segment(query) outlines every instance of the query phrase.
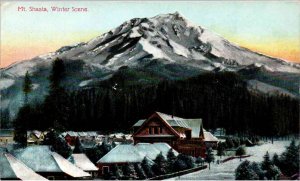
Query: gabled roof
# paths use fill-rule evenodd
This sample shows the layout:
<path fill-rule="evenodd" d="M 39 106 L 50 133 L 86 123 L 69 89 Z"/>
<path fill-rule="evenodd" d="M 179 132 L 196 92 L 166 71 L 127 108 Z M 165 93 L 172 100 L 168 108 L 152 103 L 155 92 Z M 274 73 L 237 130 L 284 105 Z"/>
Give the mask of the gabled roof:
<path fill-rule="evenodd" d="M 74 160 L 74 164 L 81 169 L 85 171 L 97 171 L 98 169 L 89 159 L 86 155 L 82 153 L 83 154 L 72 154 L 73 160 Z"/>
<path fill-rule="evenodd" d="M 36 145 L 34 146 L 30 146 L 23 149 L 15 150 L 14 154 L 18 160 L 22 161 L 24 163 L 29 167 L 36 172 L 62 172 L 67 174 L 73 177 L 89 177 L 90 175 L 77 167 L 64 158 L 58 154 L 50 150 L 49 146 L 45 145 Z"/>
<path fill-rule="evenodd" d="M 202 119 L 200 118 L 196 119 L 185 119 L 186 124 L 192 129 L 192 138 L 198 138 L 200 134 L 200 132 L 203 127 L 202 123 Z"/>
<path fill-rule="evenodd" d="M 160 142 L 156 143 L 153 143 L 152 145 L 161 152 L 162 152 L 163 156 L 165 156 L 167 159 L 167 155 L 169 151 L 172 147 L 168 144 L 163 142 L 159 143 Z M 179 153 L 175 150 L 173 149 L 174 154 L 177 156 Z"/>
<path fill-rule="evenodd" d="M 212 134 L 209 132 L 205 130 L 204 131 L 204 141 L 211 142 L 218 142 L 219 141 L 218 138 L 217 138 Z"/>
<path fill-rule="evenodd" d="M 161 118 L 168 122 L 169 125 L 173 127 L 176 127 L 189 128 L 189 127 L 185 122 L 183 118 L 178 117 L 166 114 L 160 112 L 156 112 Z"/>
<path fill-rule="evenodd" d="M 140 152 L 151 159 L 152 160 L 154 160 L 161 151 L 163 155 L 166 159 L 168 153 L 171 148 L 167 143 L 152 143 L 154 144 L 146 143 L 139 143 L 134 146 L 138 149 L 139 153 Z M 178 153 L 177 151 L 173 149 L 174 154 L 175 154 L 177 157 Z"/>
<path fill-rule="evenodd" d="M 1 154 L 0 152 L 0 166 L 1 164 L 0 171 L 0 179 L 13 179 L 18 180 L 16 179 L 27 180 L 48 180 L 34 172 L 33 170 L 29 168 L 23 163 L 18 160 L 10 154 Z"/>
<path fill-rule="evenodd" d="M 142 162 L 145 156 L 140 153 L 135 147 L 133 144 L 122 144 L 120 145 L 119 145 L 114 148 L 99 160 L 97 163 L 135 163 Z"/>
<path fill-rule="evenodd" d="M 88 177 L 92 176 L 89 173 L 85 172 L 79 168 L 75 166 L 70 162 L 64 158 L 60 155 L 55 152 L 52 152 L 52 155 L 53 157 L 56 161 L 62 171 L 67 174 L 75 178 Z"/>
<path fill-rule="evenodd" d="M 166 159 L 168 153 L 171 148 L 167 143 L 152 143 L 154 144 L 146 143 L 139 143 L 135 145 L 131 144 L 122 144 L 117 146 L 109 152 L 96 163 L 137 163 L 142 162 L 142 161 L 145 157 L 150 160 L 154 160 L 161 151 L 163 155 Z M 178 152 L 175 150 L 173 150 L 174 154 L 178 156 Z"/>
<path fill-rule="evenodd" d="M 174 127 L 179 127 L 189 129 L 193 130 L 192 131 L 192 136 L 193 138 L 197 138 L 200 136 L 200 132 L 202 127 L 202 120 L 201 118 L 193 119 L 186 119 L 174 116 L 159 112 L 155 112 L 161 119 L 165 121 L 165 123 L 169 125 L 171 127 L 176 128 Z M 141 119 L 143 120 L 140 120 L 134 124 L 134 127 L 139 127 L 143 125 L 147 120 L 145 119 Z M 152 137 L 154 136 L 152 135 L 151 135 Z"/>
<path fill-rule="evenodd" d="M 134 127 L 138 127 L 142 125 L 146 120 L 147 119 L 140 119 L 142 120 L 138 120 L 133 126 Z"/>
<path fill-rule="evenodd" d="M 43 145 L 39 146 L 33 145 L 35 146 L 31 146 L 21 149 L 15 150 L 13 153 L 16 158 L 24 163 L 36 172 L 62 172 L 62 171 L 56 162 L 52 155 L 52 151 L 50 150 L 49 146 Z"/>

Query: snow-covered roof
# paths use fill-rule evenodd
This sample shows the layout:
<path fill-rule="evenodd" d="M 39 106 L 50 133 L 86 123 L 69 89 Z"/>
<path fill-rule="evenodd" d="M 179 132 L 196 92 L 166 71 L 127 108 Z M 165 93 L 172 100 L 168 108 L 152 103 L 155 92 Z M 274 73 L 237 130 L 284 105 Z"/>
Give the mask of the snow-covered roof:
<path fill-rule="evenodd" d="M 137 150 L 133 144 L 124 144 L 119 145 L 114 148 L 99 160 L 97 163 L 127 163 L 125 162 L 131 163 L 135 163 L 142 162 L 143 158 L 144 160 L 144 155 L 143 155 Z"/>
<path fill-rule="evenodd" d="M 217 138 L 212 134 L 209 132 L 204 130 L 204 141 L 211 142 L 218 142 L 219 141 L 218 138 Z"/>
<path fill-rule="evenodd" d="M 14 155 L 15 155 L 17 159 L 21 161 L 29 167 L 36 172 L 63 172 L 73 177 L 89 177 L 90 175 L 77 167 L 64 158 L 58 154 L 50 150 L 49 146 L 45 145 L 33 145 L 35 146 L 30 146 L 22 149 L 16 150 L 14 151 Z"/>
<path fill-rule="evenodd" d="M 34 172 L 33 170 L 29 168 L 23 163 L 18 160 L 10 154 L 0 154 L 0 166 L 1 164 L 0 171 L 0 179 L 13 179 L 18 180 L 16 179 L 27 180 L 48 180 Z"/>
<path fill-rule="evenodd" d="M 21 149 L 15 150 L 13 153 L 16 158 L 24 163 L 36 172 L 62 172 L 62 171 L 52 156 L 52 152 L 49 147 L 50 146 L 44 145 L 33 145 L 35 146 L 31 146 Z"/>
<path fill-rule="evenodd" d="M 167 155 L 170 149 L 172 148 L 169 144 L 161 142 L 162 143 L 153 143 L 152 145 L 161 152 L 162 152 L 163 156 L 167 157 Z M 175 150 L 173 149 L 174 154 L 177 156 L 179 153 Z"/>
<path fill-rule="evenodd" d="M 85 171 L 97 171 L 98 169 L 89 159 L 85 154 L 72 154 L 72 156 L 74 160 L 74 164 L 81 169 Z"/>
<path fill-rule="evenodd" d="M 200 132 L 202 125 L 202 120 L 201 118 L 193 119 L 187 119 L 174 116 L 159 112 L 156 112 L 164 121 L 172 127 L 178 127 L 187 128 L 192 130 L 192 136 L 193 138 L 197 138 L 200 136 Z M 134 127 L 138 127 L 142 125 L 146 120 L 147 119 L 144 119 L 140 120 L 134 124 Z M 152 134 L 151 137 L 154 137 Z"/>
<path fill-rule="evenodd" d="M 152 160 L 154 160 L 160 152 L 160 150 L 159 150 L 154 146 L 152 145 L 154 144 L 146 143 L 139 143 L 135 145 L 135 147 L 139 152 L 144 153 L 144 155 L 148 157 Z"/>
<path fill-rule="evenodd" d="M 89 173 L 85 172 L 79 168 L 77 167 L 67 160 L 60 155 L 55 152 L 52 152 L 52 155 L 56 162 L 59 166 L 62 171 L 67 174 L 75 178 L 82 177 L 90 177 L 91 175 Z"/>
<path fill-rule="evenodd" d="M 135 145 L 131 144 L 122 144 L 117 146 L 109 152 L 96 163 L 137 163 L 142 162 L 142 161 L 145 157 L 150 160 L 154 160 L 161 151 L 163 155 L 163 156 L 167 158 L 168 151 L 172 148 L 166 143 L 152 143 L 154 144 L 146 143 L 139 143 Z M 175 150 L 173 150 L 174 153 L 177 157 L 178 153 L 176 150 Z"/>
<path fill-rule="evenodd" d="M 78 136 L 78 133 L 73 131 L 69 131 L 65 133 L 67 134 L 64 136 L 68 135 L 72 137 L 74 137 Z"/>
<path fill-rule="evenodd" d="M 185 119 L 186 124 L 192 129 L 192 138 L 198 138 L 200 136 L 200 132 L 202 125 L 202 119 L 198 118 L 199 119 Z"/>
<path fill-rule="evenodd" d="M 138 120 L 133 126 L 134 127 L 138 127 L 142 125 L 146 120 L 147 119 L 140 119 L 142 120 Z"/>

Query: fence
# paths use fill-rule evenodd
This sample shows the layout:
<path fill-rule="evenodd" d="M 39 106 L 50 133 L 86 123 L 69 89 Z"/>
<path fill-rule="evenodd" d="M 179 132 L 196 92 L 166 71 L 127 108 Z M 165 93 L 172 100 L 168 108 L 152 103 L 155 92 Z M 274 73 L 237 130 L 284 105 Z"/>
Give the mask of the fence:
<path fill-rule="evenodd" d="M 229 157 L 221 161 L 221 163 L 224 163 L 228 161 L 232 160 L 236 158 L 246 158 L 252 156 L 250 155 L 245 155 L 241 156 L 235 156 Z"/>
<path fill-rule="evenodd" d="M 170 178 L 179 176 L 183 175 L 197 171 L 202 170 L 207 168 L 207 165 L 203 165 L 205 166 L 202 166 L 194 168 L 181 171 L 169 174 L 158 176 L 148 179 L 150 180 L 161 180 Z"/>

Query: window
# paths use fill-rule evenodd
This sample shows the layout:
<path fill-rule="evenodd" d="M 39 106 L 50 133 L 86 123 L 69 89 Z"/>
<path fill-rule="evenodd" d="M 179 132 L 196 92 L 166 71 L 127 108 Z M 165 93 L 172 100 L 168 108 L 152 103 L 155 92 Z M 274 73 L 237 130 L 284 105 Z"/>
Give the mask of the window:
<path fill-rule="evenodd" d="M 159 132 L 158 128 L 159 129 L 158 127 L 154 127 L 154 134 L 158 134 Z"/>
<path fill-rule="evenodd" d="M 163 133 L 163 127 L 160 127 L 160 133 Z"/>
<path fill-rule="evenodd" d="M 102 169 L 102 174 L 110 173 L 109 172 L 109 166 L 103 166 Z"/>

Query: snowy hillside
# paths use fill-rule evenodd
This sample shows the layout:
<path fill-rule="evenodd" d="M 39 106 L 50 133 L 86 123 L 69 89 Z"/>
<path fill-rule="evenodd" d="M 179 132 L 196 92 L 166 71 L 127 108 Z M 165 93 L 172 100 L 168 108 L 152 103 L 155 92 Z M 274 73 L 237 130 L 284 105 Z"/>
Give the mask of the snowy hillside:
<path fill-rule="evenodd" d="M 33 76 L 33 81 L 36 86 L 32 96 L 40 100 L 47 91 L 48 82 L 47 78 L 51 66 L 51 62 L 56 58 L 62 58 L 68 67 L 68 73 L 69 77 L 67 81 L 68 85 L 73 88 L 78 88 L 91 85 L 96 82 L 108 79 L 122 67 L 146 69 L 155 73 L 159 72 L 159 76 L 164 75 L 166 79 L 170 76 L 170 72 L 183 71 L 185 75 L 195 76 L 195 72 L 200 73 L 210 71 L 239 71 L 254 66 L 270 72 L 277 72 L 296 75 L 300 74 L 300 68 L 299 64 L 289 63 L 279 59 L 269 57 L 238 46 L 226 40 L 220 36 L 200 26 L 195 25 L 176 12 L 177 13 L 160 15 L 150 18 L 135 18 L 127 21 L 106 33 L 85 43 L 78 43 L 73 45 L 65 46 L 54 52 L 36 57 L 32 59 L 16 63 L 0 70 L 1 76 L 1 107 L 10 109 L 14 114 L 20 105 L 22 98 L 21 88 L 23 77 L 28 70 Z"/>

